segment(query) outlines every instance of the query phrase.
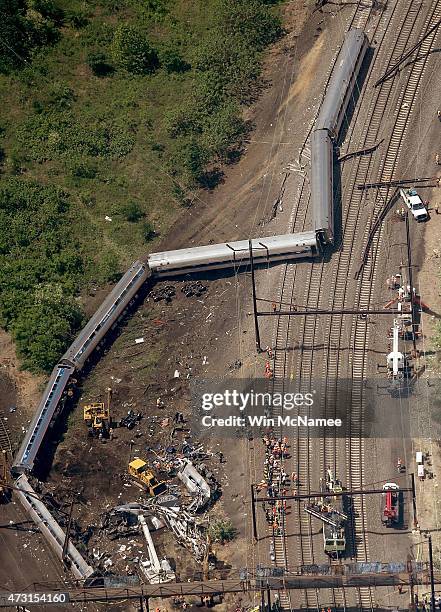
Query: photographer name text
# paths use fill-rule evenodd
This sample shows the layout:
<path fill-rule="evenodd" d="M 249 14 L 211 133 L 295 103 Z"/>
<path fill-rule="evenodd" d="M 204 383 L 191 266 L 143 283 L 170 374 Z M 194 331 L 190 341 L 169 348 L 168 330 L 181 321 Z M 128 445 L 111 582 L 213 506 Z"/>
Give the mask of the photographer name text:
<path fill-rule="evenodd" d="M 312 418 L 306 415 L 290 416 L 281 416 L 269 417 L 261 415 L 231 416 L 221 418 L 208 415 L 204 415 L 201 420 L 202 425 L 207 428 L 214 427 L 282 427 L 342 427 L 342 419 Z"/>

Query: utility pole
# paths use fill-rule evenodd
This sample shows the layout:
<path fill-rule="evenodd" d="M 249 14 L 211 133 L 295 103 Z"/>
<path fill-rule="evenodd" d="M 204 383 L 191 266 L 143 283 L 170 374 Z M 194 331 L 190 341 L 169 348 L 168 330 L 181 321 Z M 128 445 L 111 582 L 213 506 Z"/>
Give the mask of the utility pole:
<path fill-rule="evenodd" d="M 271 593 L 269 585 L 267 585 L 267 598 L 268 612 L 271 612 Z"/>
<path fill-rule="evenodd" d="M 415 477 L 414 473 L 410 473 L 411 480 L 412 496 L 413 512 L 413 516 L 414 530 L 418 530 L 417 510 L 416 503 L 416 498 L 415 481 Z"/>
<path fill-rule="evenodd" d="M 434 577 L 433 558 L 432 539 L 431 535 L 428 536 L 429 554 L 429 565 L 430 571 L 431 593 L 431 612 L 435 612 L 435 588 Z"/>
<path fill-rule="evenodd" d="M 252 288 L 253 310 L 254 317 L 255 335 L 256 348 L 258 353 L 262 351 L 261 347 L 259 327 L 258 320 L 257 306 L 256 291 L 255 280 L 254 265 L 252 244 L 252 240 L 249 238 L 249 257 L 251 269 Z"/>
<path fill-rule="evenodd" d="M 265 612 L 265 594 L 264 589 L 261 589 L 261 608 L 262 612 Z"/>
<path fill-rule="evenodd" d="M 252 513 L 253 532 L 254 540 L 256 541 L 258 540 L 257 527 L 256 516 L 255 501 L 254 490 L 254 486 L 255 485 L 251 484 L 251 493 Z"/>

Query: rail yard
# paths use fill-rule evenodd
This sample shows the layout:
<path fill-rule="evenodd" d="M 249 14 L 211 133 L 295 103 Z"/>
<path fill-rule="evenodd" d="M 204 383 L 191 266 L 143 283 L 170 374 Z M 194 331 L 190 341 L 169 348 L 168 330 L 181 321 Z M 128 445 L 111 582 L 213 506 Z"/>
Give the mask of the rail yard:
<path fill-rule="evenodd" d="M 27 520 L 54 569 L 42 578 L 3 578 L 0 606 L 47 608 L 42 602 L 81 609 L 165 609 L 207 607 L 234 612 L 293 610 L 427 610 L 441 608 L 441 547 L 437 500 L 437 466 L 441 465 L 437 432 L 437 366 L 431 340 L 439 314 L 438 207 L 441 179 L 438 150 L 441 146 L 439 47 L 441 39 L 441 4 L 438 0 L 373 2 L 312 4 L 304 28 L 316 30 L 303 60 L 294 59 L 297 41 L 285 56 L 284 79 L 268 141 L 248 145 L 268 147 L 266 174 L 241 197 L 256 197 L 247 230 L 226 222 L 218 233 L 209 213 L 200 210 L 200 230 L 190 246 L 175 236 L 162 242 L 163 251 L 141 254 L 107 295 L 54 368 L 31 419 L 19 422 L 23 435 L 11 435 L 7 419 L 0 421 L 0 493 L 10 526 Z M 195 406 L 200 381 L 213 384 L 212 393 L 244 382 L 271 396 L 303 396 L 320 387 L 304 414 L 324 422 L 319 431 L 286 425 L 290 408 L 273 403 L 259 428 L 226 434 L 217 429 L 202 431 Z M 371 436 L 373 395 L 386 416 Z M 306 100 L 294 86 L 303 71 L 310 71 Z M 16 551 L 5 537 L 2 564 L 16 563 Z M 344 421 L 344 431 L 324 424 Z"/>

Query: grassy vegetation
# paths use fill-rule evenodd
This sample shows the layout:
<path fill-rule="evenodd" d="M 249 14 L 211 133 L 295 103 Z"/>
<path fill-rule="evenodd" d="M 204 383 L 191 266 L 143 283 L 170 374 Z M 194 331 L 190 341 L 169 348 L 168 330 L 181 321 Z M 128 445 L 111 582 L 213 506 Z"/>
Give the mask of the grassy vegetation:
<path fill-rule="evenodd" d="M 232 524 L 230 520 L 224 520 L 220 519 L 210 525 L 209 530 L 209 534 L 211 542 L 218 542 L 222 544 L 234 540 L 237 535 L 237 531 Z"/>
<path fill-rule="evenodd" d="M 242 108 L 256 97 L 263 50 L 281 34 L 276 3 L 266 0 L 20 0 L 3 0 L 0 27 L 0 100 L 2 111 L 0 127 L 0 296 L 0 324 L 13 332 L 26 368 L 49 370 L 82 321 L 77 296 L 85 284 L 112 282 L 133 258 L 151 248 L 151 242 L 167 229 L 181 207 L 190 205 L 192 190 L 214 187 L 222 176 L 222 166 L 237 159 L 241 151 L 241 140 L 249 128 L 242 118 Z"/>

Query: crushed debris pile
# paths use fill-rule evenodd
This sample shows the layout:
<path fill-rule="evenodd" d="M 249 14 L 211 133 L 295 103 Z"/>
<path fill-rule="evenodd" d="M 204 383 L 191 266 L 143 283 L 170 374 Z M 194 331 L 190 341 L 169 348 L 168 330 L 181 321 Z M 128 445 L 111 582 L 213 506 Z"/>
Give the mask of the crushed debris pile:
<path fill-rule="evenodd" d="M 126 416 L 121 419 L 118 423 L 119 427 L 127 427 L 129 430 L 134 428 L 141 419 L 142 417 L 142 413 L 138 412 L 139 413 L 135 413 L 133 410 L 129 410 Z"/>
<path fill-rule="evenodd" d="M 170 302 L 176 294 L 175 286 L 171 285 L 165 285 L 159 287 L 150 293 L 150 295 L 155 302 L 165 300 L 166 302 Z"/>
<path fill-rule="evenodd" d="M 187 297 L 200 297 L 203 293 L 207 291 L 207 286 L 203 285 L 201 281 L 194 282 L 188 282 L 184 284 L 181 288 L 181 292 Z"/>

